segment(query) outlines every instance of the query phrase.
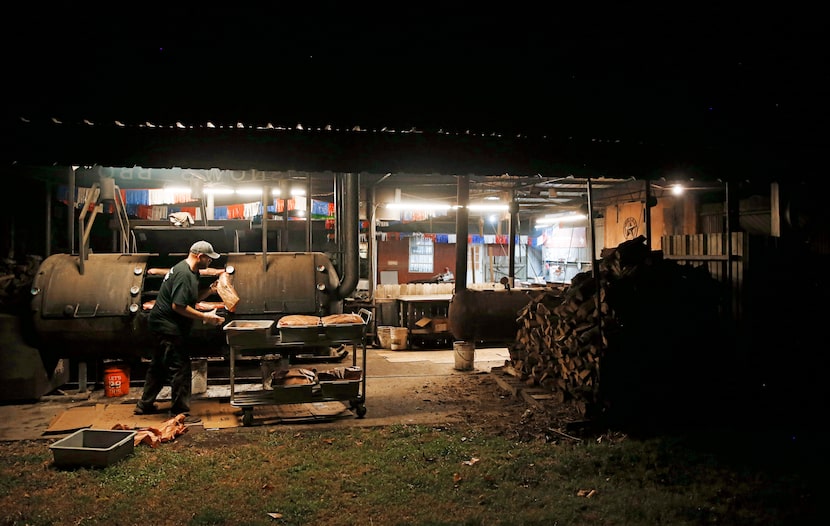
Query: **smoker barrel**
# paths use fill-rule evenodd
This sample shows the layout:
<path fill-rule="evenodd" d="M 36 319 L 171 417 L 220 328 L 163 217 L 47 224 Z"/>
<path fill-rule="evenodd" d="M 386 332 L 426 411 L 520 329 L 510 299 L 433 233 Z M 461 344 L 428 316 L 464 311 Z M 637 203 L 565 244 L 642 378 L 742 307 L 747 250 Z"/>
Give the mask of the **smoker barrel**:
<path fill-rule="evenodd" d="M 32 345 L 51 358 L 129 358 L 144 355 L 152 343 L 147 326 L 148 303 L 155 299 L 163 276 L 147 270 L 170 268 L 185 255 L 121 254 L 90 254 L 81 269 L 77 255 L 57 254 L 44 259 L 32 284 Z M 275 319 L 286 314 L 327 314 L 342 311 L 342 301 L 336 292 L 341 283 L 337 272 L 328 256 L 319 252 L 253 254 L 231 253 L 214 262 L 213 268 L 233 268 L 232 283 L 240 299 L 234 313 L 223 314 L 228 321 L 236 319 Z M 202 356 L 223 356 L 227 354 L 225 338 L 221 328 L 195 324 L 194 332 Z M 216 277 L 202 276 L 205 286 Z"/>
<path fill-rule="evenodd" d="M 526 291 L 518 290 L 475 290 L 465 289 L 455 293 L 450 301 L 448 317 L 449 328 L 454 340 L 464 341 L 513 342 L 518 332 L 518 312 L 531 301 Z"/>

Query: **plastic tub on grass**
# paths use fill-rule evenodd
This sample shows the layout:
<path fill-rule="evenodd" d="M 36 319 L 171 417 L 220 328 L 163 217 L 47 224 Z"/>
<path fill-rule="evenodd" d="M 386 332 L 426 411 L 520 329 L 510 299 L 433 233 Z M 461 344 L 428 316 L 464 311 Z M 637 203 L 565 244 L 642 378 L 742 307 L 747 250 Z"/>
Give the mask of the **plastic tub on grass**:
<path fill-rule="evenodd" d="M 85 428 L 77 431 L 66 437 L 57 441 L 49 446 L 53 454 L 55 465 L 61 467 L 106 467 L 117 462 L 133 453 L 135 432 L 130 430 L 111 430 L 89 429 Z"/>

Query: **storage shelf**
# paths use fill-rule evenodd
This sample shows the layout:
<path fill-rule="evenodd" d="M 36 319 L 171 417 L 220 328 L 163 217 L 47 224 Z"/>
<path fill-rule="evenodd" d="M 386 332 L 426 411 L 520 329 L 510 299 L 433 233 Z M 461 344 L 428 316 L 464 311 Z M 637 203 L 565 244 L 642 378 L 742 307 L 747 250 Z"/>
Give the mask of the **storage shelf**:
<path fill-rule="evenodd" d="M 424 318 L 439 319 L 444 323 L 448 320 L 449 303 L 452 298 L 452 294 L 439 294 L 435 295 L 410 295 L 402 296 L 397 299 L 399 308 L 399 325 L 410 330 L 410 345 L 417 346 L 414 341 L 450 341 L 452 337 L 448 329 L 435 331 L 433 327 L 424 328 L 417 325 L 418 321 Z"/>

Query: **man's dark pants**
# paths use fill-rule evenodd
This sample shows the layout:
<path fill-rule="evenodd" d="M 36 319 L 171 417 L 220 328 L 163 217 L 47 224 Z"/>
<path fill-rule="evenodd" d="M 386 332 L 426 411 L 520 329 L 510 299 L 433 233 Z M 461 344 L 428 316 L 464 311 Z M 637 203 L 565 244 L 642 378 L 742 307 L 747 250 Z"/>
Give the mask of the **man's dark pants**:
<path fill-rule="evenodd" d="M 144 410 L 152 408 L 157 396 L 168 381 L 171 388 L 171 413 L 175 414 L 189 412 L 192 382 L 192 373 L 187 343 L 183 337 L 171 335 L 156 335 L 156 344 L 146 376 L 142 395 L 138 407 Z"/>

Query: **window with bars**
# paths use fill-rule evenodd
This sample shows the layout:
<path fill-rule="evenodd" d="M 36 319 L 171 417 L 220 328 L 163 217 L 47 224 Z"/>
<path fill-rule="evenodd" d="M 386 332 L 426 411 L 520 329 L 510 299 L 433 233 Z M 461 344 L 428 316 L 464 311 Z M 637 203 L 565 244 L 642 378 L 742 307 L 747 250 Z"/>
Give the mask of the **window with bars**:
<path fill-rule="evenodd" d="M 418 273 L 433 273 L 433 263 L 434 249 L 433 240 L 422 236 L 411 236 L 409 243 L 409 272 Z"/>

